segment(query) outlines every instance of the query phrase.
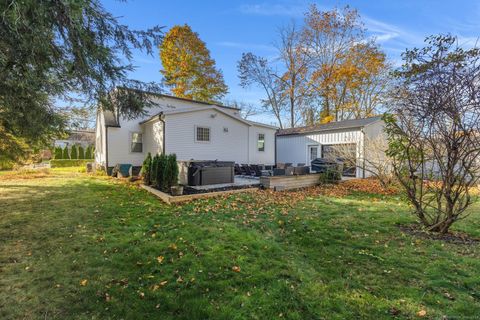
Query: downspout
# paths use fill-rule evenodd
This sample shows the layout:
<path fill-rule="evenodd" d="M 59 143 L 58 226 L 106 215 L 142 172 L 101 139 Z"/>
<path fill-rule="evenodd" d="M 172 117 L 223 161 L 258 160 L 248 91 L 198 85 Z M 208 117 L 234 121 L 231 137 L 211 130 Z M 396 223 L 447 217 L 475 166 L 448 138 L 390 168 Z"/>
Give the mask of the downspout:
<path fill-rule="evenodd" d="M 365 137 L 366 135 L 363 128 L 362 127 L 361 131 L 363 135 L 362 146 L 362 178 L 365 179 L 365 167 L 366 169 L 365 162 Z"/>
<path fill-rule="evenodd" d="M 279 130 L 278 128 L 275 132 L 274 137 L 274 165 L 278 164 L 277 163 L 277 134 L 279 131 Z"/>
<path fill-rule="evenodd" d="M 159 121 L 161 121 L 163 125 L 162 128 L 163 132 L 162 143 L 162 154 L 165 155 L 166 145 L 166 132 L 165 127 L 166 123 L 165 120 L 165 116 L 162 111 L 162 113 L 159 114 Z"/>

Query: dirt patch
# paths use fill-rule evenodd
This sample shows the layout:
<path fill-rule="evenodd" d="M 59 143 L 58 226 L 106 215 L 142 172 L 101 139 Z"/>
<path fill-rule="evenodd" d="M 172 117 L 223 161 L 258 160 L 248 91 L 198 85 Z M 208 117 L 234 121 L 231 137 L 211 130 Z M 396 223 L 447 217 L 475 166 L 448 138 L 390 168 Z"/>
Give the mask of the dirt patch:
<path fill-rule="evenodd" d="M 465 233 L 457 232 L 450 232 L 446 234 L 441 234 L 434 232 L 429 232 L 423 229 L 422 225 L 416 224 L 411 224 L 407 225 L 398 225 L 399 229 L 403 232 L 420 238 L 432 240 L 437 240 L 444 241 L 449 243 L 465 245 L 475 245 L 480 244 L 480 239 L 471 236 Z"/>

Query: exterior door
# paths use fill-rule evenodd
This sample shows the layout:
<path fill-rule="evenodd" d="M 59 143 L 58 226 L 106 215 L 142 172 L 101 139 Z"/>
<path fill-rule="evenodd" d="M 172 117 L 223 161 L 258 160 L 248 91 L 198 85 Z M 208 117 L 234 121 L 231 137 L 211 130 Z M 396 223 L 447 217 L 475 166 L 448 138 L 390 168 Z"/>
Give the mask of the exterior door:
<path fill-rule="evenodd" d="M 307 149 L 307 158 L 308 162 L 307 165 L 310 165 L 311 161 L 312 161 L 319 157 L 319 146 L 317 145 L 309 145 Z"/>

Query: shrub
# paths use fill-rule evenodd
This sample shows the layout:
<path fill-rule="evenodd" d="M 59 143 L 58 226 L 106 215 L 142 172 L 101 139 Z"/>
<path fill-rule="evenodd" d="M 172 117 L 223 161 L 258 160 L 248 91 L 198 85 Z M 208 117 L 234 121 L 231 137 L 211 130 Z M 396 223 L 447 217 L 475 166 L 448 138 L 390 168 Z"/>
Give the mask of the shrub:
<path fill-rule="evenodd" d="M 63 159 L 63 152 L 61 147 L 55 147 L 54 154 L 54 159 Z"/>
<path fill-rule="evenodd" d="M 76 145 L 72 145 L 70 151 L 70 159 L 78 159 L 78 150 Z"/>
<path fill-rule="evenodd" d="M 176 186 L 178 183 L 178 176 L 179 172 L 178 167 L 176 156 L 175 154 L 170 154 L 172 155 L 167 156 L 164 176 L 165 184 L 165 188 L 166 188 L 168 192 L 172 186 Z"/>
<path fill-rule="evenodd" d="M 156 180 L 156 184 L 157 188 L 161 190 L 166 191 L 165 175 L 167 160 L 167 156 L 163 154 L 159 156 L 159 159 L 157 165 Z"/>
<path fill-rule="evenodd" d="M 93 159 L 92 154 L 92 148 L 89 144 L 89 146 L 87 146 L 85 154 L 85 159 Z"/>
<path fill-rule="evenodd" d="M 83 147 L 83 146 L 80 145 L 78 148 L 78 159 L 85 159 L 85 151 Z"/>
<path fill-rule="evenodd" d="M 324 172 L 320 174 L 320 183 L 335 183 L 341 180 L 341 178 L 342 174 L 337 166 L 336 168 L 329 168 Z"/>
<path fill-rule="evenodd" d="M 157 184 L 157 174 L 159 157 L 158 154 L 154 156 L 151 163 L 150 178 L 150 184 L 154 185 L 155 187 Z"/>
<path fill-rule="evenodd" d="M 49 161 L 52 168 L 67 167 L 72 167 L 85 166 L 88 162 L 92 162 L 90 160 L 84 159 L 83 160 L 79 159 L 57 159 Z"/>
<path fill-rule="evenodd" d="M 150 174 L 152 161 L 151 153 L 149 152 L 143 163 L 141 171 L 141 176 L 142 174 L 143 180 L 145 185 L 150 185 L 150 181 L 151 173 Z"/>
<path fill-rule="evenodd" d="M 68 151 L 68 146 L 65 146 L 64 150 L 63 148 L 62 158 L 65 159 L 70 159 L 69 150 Z"/>

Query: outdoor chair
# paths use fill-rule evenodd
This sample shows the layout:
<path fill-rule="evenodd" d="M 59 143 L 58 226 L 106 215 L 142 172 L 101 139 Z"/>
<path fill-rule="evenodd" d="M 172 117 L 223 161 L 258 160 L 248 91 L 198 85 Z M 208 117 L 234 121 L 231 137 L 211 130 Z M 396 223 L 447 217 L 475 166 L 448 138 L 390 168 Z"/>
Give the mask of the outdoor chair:
<path fill-rule="evenodd" d="M 239 164 L 235 163 L 234 167 L 234 171 L 235 175 L 240 175 L 244 174 Z"/>
<path fill-rule="evenodd" d="M 242 168 L 244 169 L 247 176 L 254 176 L 255 174 L 252 170 L 249 165 L 245 164 L 246 165 L 242 164 Z"/>
<path fill-rule="evenodd" d="M 258 165 L 251 165 L 252 170 L 253 169 L 255 176 L 259 177 L 262 176 L 262 173 Z"/>

